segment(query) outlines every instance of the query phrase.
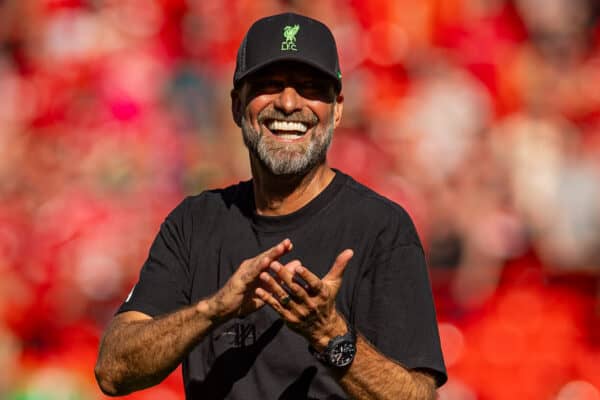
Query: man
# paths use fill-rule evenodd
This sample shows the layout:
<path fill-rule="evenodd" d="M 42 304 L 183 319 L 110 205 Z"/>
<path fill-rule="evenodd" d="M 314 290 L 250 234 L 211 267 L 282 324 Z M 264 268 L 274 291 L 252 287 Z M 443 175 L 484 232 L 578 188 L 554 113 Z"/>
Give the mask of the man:
<path fill-rule="evenodd" d="M 232 93 L 232 113 L 248 148 L 253 179 L 224 189 L 206 192 L 186 199 L 165 220 L 145 262 L 138 282 L 108 328 L 102 342 L 95 372 L 100 386 L 107 395 L 119 395 L 156 385 L 182 362 L 187 399 L 334 399 L 353 398 L 434 399 L 436 386 L 446 381 L 432 299 L 422 248 L 410 218 L 402 208 L 327 165 L 326 152 L 342 115 L 341 76 L 335 42 L 329 29 L 320 22 L 295 14 L 283 14 L 260 19 L 250 28 L 239 49 Z"/>

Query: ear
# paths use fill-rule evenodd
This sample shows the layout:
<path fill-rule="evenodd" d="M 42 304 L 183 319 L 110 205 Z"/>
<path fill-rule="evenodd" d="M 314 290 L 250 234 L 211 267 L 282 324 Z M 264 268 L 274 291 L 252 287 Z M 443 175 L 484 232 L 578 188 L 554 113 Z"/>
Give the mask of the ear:
<path fill-rule="evenodd" d="M 334 127 L 337 128 L 341 121 L 343 110 L 343 105 L 344 97 L 341 93 L 336 97 L 336 101 L 334 105 Z"/>
<path fill-rule="evenodd" d="M 241 124 L 243 113 L 243 108 L 241 99 L 239 91 L 235 89 L 231 89 L 231 108 L 233 119 L 237 126 L 241 128 Z"/>

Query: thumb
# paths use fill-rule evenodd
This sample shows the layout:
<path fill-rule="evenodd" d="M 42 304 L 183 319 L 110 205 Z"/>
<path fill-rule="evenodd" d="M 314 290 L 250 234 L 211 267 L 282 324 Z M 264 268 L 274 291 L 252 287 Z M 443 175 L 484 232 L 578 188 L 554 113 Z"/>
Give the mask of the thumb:
<path fill-rule="evenodd" d="M 323 278 L 323 280 L 336 281 L 341 280 L 346 267 L 348 263 L 354 254 L 352 249 L 346 249 L 339 254 L 336 258 L 333 265 L 327 274 Z"/>

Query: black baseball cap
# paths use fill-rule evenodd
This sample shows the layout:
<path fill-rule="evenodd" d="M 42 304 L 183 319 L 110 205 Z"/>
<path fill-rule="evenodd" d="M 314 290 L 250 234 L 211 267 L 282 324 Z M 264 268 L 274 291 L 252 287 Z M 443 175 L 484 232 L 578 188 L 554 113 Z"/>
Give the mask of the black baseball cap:
<path fill-rule="evenodd" d="M 337 92 L 341 92 L 342 82 L 337 49 L 334 37 L 329 28 L 321 22 L 311 18 L 293 13 L 284 13 L 259 19 L 250 27 L 241 44 L 237 54 L 236 67 L 233 80 L 234 88 L 248 75 L 275 62 L 284 61 L 294 61 L 306 64 L 324 73 L 333 79 Z"/>

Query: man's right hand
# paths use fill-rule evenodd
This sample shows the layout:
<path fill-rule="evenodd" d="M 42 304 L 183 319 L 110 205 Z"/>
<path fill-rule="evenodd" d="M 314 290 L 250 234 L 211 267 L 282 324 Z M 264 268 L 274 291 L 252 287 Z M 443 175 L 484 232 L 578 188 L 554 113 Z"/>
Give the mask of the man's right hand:
<path fill-rule="evenodd" d="M 289 239 L 285 239 L 271 248 L 253 258 L 244 260 L 224 286 L 213 296 L 207 299 L 210 310 L 210 314 L 218 321 L 226 320 L 233 317 L 240 317 L 245 316 L 259 309 L 265 304 L 263 300 L 255 294 L 255 290 L 260 284 L 259 274 L 269 268 L 270 264 L 292 250 L 293 244 Z"/>
<path fill-rule="evenodd" d="M 265 303 L 253 293 L 261 280 L 257 277 L 273 262 L 293 249 L 290 239 L 286 239 L 252 259 L 244 260 L 225 285 L 213 296 L 200 301 L 194 306 L 184 308 L 157 318 L 135 311 L 127 311 L 116 316 L 112 322 L 103 338 L 95 370 L 96 377 L 103 392 L 111 396 L 122 395 L 158 384 L 168 375 L 206 334 L 218 323 L 233 317 L 246 315 L 262 307 Z"/>

